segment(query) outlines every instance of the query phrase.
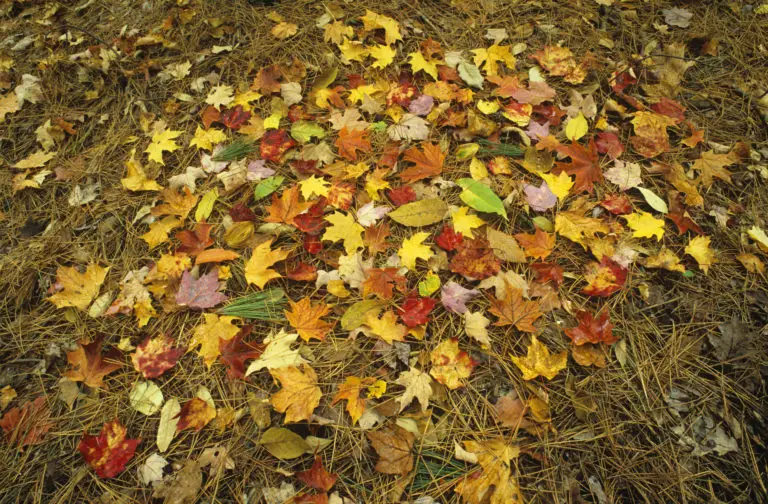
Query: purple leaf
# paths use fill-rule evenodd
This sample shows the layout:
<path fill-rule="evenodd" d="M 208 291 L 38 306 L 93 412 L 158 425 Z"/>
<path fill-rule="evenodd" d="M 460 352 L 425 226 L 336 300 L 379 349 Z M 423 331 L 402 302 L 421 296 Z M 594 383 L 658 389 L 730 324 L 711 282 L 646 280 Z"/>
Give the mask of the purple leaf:
<path fill-rule="evenodd" d="M 432 96 L 426 95 L 422 95 L 417 98 L 413 100 L 410 104 L 408 109 L 410 113 L 420 116 L 426 116 L 431 110 L 434 104 L 434 100 Z"/>
<path fill-rule="evenodd" d="M 462 314 L 467 311 L 466 303 L 479 294 L 479 291 L 472 289 L 467 289 L 456 283 L 451 281 L 444 285 L 441 291 L 441 301 L 448 310 L 455 313 Z"/>
<path fill-rule="evenodd" d="M 534 211 L 545 211 L 555 206 L 557 202 L 557 198 L 551 191 L 546 182 L 543 182 L 539 188 L 529 184 L 524 184 L 524 191 L 526 196 L 526 200 Z"/>
<path fill-rule="evenodd" d="M 267 160 L 255 160 L 250 162 L 247 166 L 247 181 L 255 181 L 263 179 L 271 176 L 276 173 L 274 169 L 269 168 L 265 166 Z"/>
<path fill-rule="evenodd" d="M 549 135 L 549 122 L 545 122 L 544 124 L 540 124 L 535 121 L 531 121 L 528 128 L 525 132 L 526 132 L 527 136 L 533 140 L 538 140 Z"/>
<path fill-rule="evenodd" d="M 213 270 L 196 280 L 187 269 L 183 273 L 179 288 L 176 294 L 176 303 L 191 308 L 204 309 L 213 307 L 228 299 L 227 296 L 218 291 L 219 283 L 217 270 Z"/>

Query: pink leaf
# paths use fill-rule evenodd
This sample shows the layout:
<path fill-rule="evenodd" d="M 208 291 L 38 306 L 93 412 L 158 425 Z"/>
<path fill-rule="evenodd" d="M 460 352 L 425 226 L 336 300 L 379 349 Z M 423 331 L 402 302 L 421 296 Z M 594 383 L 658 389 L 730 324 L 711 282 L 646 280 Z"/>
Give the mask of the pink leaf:
<path fill-rule="evenodd" d="M 546 183 L 547 182 L 543 182 L 539 188 L 529 184 L 524 184 L 524 191 L 526 196 L 526 200 L 534 211 L 545 211 L 555 206 L 557 202 L 557 197 L 552 192 Z"/>
<path fill-rule="evenodd" d="M 213 270 L 196 280 L 189 271 L 184 271 L 176 297 L 177 304 L 191 308 L 204 309 L 213 307 L 228 299 L 226 295 L 218 292 L 219 283 L 217 270 Z"/>
<path fill-rule="evenodd" d="M 459 284 L 451 281 L 444 285 L 441 291 L 441 301 L 448 310 L 455 313 L 462 314 L 467 311 L 466 303 L 479 294 L 479 291 L 472 289 L 466 289 Z"/>

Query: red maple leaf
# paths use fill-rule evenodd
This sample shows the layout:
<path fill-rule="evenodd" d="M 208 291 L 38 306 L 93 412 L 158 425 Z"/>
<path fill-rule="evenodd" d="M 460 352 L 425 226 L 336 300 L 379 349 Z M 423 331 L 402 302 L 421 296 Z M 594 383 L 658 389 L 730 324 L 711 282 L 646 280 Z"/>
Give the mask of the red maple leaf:
<path fill-rule="evenodd" d="M 220 121 L 221 112 L 215 107 L 209 105 L 203 109 L 200 113 L 201 118 L 204 128 L 208 129 L 212 123 Z"/>
<path fill-rule="evenodd" d="M 400 76 L 398 85 L 391 87 L 386 98 L 387 106 L 391 106 L 394 104 L 407 108 L 418 93 L 418 89 L 412 82 L 410 74 L 402 72 Z"/>
<path fill-rule="evenodd" d="M 395 206 L 398 207 L 416 200 L 417 196 L 413 188 L 407 185 L 404 185 L 387 190 L 386 194 Z"/>
<path fill-rule="evenodd" d="M 219 122 L 228 128 L 235 130 L 240 129 L 251 117 L 251 112 L 245 111 L 242 105 L 238 105 L 233 108 L 222 110 L 220 117 Z"/>
<path fill-rule="evenodd" d="M 298 263 L 292 264 L 286 268 L 286 277 L 292 280 L 299 281 L 314 281 L 317 277 L 317 267 L 302 261 L 298 261 Z"/>
<path fill-rule="evenodd" d="M 34 445 L 42 443 L 43 437 L 54 425 L 50 420 L 50 411 L 47 406 L 45 396 L 41 396 L 32 401 L 28 401 L 20 407 L 15 407 L 6 412 L 0 419 L 0 426 L 8 438 L 9 443 L 22 450 L 26 445 Z"/>
<path fill-rule="evenodd" d="M 300 214 L 293 219 L 294 225 L 301 231 L 311 235 L 317 235 L 321 233 L 328 223 L 323 219 L 324 211 L 327 201 L 325 197 L 321 197 L 304 213 Z"/>
<path fill-rule="evenodd" d="M 571 163 L 557 162 L 555 168 L 551 172 L 556 175 L 564 171 L 569 175 L 575 176 L 574 186 L 573 188 L 575 192 L 587 192 L 592 193 L 594 188 L 593 183 L 603 181 L 603 173 L 599 166 L 598 155 L 594 139 L 590 139 L 588 146 L 585 147 L 577 143 L 566 145 L 562 144 L 556 147 L 556 151 L 571 158 Z"/>
<path fill-rule="evenodd" d="M 325 491 L 329 491 L 334 485 L 338 479 L 338 475 L 329 472 L 323 467 L 321 457 L 316 454 L 313 465 L 309 470 L 297 472 L 296 475 L 297 479 L 306 485 L 314 489 Z"/>
<path fill-rule="evenodd" d="M 137 446 L 142 439 L 126 439 L 127 429 L 117 418 L 112 421 L 104 424 L 98 436 L 84 434 L 78 445 L 78 449 L 88 464 L 95 470 L 97 475 L 102 478 L 111 478 L 116 476 L 124 470 L 126 465 L 133 457 Z"/>
<path fill-rule="evenodd" d="M 501 266 L 501 262 L 495 255 L 488 241 L 482 238 L 464 239 L 457 248 L 457 252 L 451 260 L 449 267 L 451 271 L 458 273 L 472 279 L 484 279 L 494 275 L 500 271 Z"/>
<path fill-rule="evenodd" d="M 299 174 L 304 175 L 322 175 L 322 171 L 317 167 L 317 160 L 307 160 L 297 159 L 290 162 L 291 167 Z"/>
<path fill-rule="evenodd" d="M 606 154 L 612 158 L 616 159 L 623 153 L 625 149 L 617 134 L 610 132 L 599 132 L 595 141 L 598 153 L 602 154 Z"/>
<path fill-rule="evenodd" d="M 553 263 L 541 262 L 543 263 L 534 263 L 529 266 L 535 271 L 536 281 L 543 283 L 549 281 L 551 281 L 557 288 L 564 282 L 563 268 Z"/>
<path fill-rule="evenodd" d="M 323 248 L 319 235 L 304 234 L 303 247 L 309 254 L 315 255 L 319 253 Z"/>
<path fill-rule="evenodd" d="M 625 194 L 608 194 L 599 204 L 608 211 L 616 215 L 623 215 L 631 213 L 633 210 L 631 202 Z"/>
<path fill-rule="evenodd" d="M 383 168 L 387 168 L 391 169 L 395 167 L 400 153 L 400 146 L 399 142 L 388 142 L 385 146 L 382 154 L 380 158 L 378 163 L 378 167 Z"/>
<path fill-rule="evenodd" d="M 681 235 L 690 230 L 697 234 L 702 235 L 704 230 L 694 221 L 690 217 L 683 203 L 683 197 L 681 193 L 677 191 L 668 191 L 669 201 L 669 210 L 667 217 L 675 223 L 678 229 L 678 233 Z"/>
<path fill-rule="evenodd" d="M 455 231 L 451 225 L 447 224 L 446 223 L 440 233 L 435 239 L 436 244 L 447 251 L 452 251 L 462 244 L 463 240 L 463 235 Z"/>
<path fill-rule="evenodd" d="M 281 129 L 270 130 L 265 133 L 261 140 L 260 147 L 260 152 L 261 158 L 269 161 L 278 162 L 284 153 L 296 145 L 296 143 L 288 134 L 285 130 Z"/>
<path fill-rule="evenodd" d="M 564 330 L 567 336 L 578 346 L 588 343 L 604 343 L 610 345 L 614 343 L 619 339 L 612 334 L 613 325 L 610 320 L 606 309 L 595 318 L 591 312 L 585 310 L 577 312 L 576 316 L 578 323 L 578 327 L 568 328 Z"/>
<path fill-rule="evenodd" d="M 237 203 L 231 207 L 229 211 L 230 216 L 234 222 L 254 221 L 258 219 L 258 217 L 252 210 L 242 203 Z"/>
<path fill-rule="evenodd" d="M 628 71 L 624 71 L 614 76 L 613 81 L 612 87 L 613 91 L 617 93 L 621 93 L 630 85 L 637 83 L 637 79 Z"/>
<path fill-rule="evenodd" d="M 587 265 L 584 277 L 588 284 L 581 292 L 587 295 L 602 297 L 607 297 L 622 288 L 626 281 L 627 273 L 626 269 L 606 256 L 603 257 L 600 263 L 592 262 Z"/>
<path fill-rule="evenodd" d="M 141 373 L 144 378 L 155 378 L 160 376 L 173 367 L 186 351 L 185 347 L 174 347 L 174 339 L 166 335 L 160 335 L 153 338 L 147 336 L 143 342 L 137 346 L 135 352 L 131 353 L 131 358 L 134 368 Z"/>
<path fill-rule="evenodd" d="M 176 429 L 177 433 L 187 428 L 199 431 L 212 420 L 216 415 L 216 410 L 204 400 L 198 397 L 196 397 L 182 404 L 180 412 L 176 416 L 178 419 Z"/>
<path fill-rule="evenodd" d="M 230 339 L 219 338 L 220 361 L 227 366 L 227 376 L 231 379 L 242 379 L 245 375 L 245 361 L 249 359 L 256 359 L 263 353 L 264 345 L 243 342 L 242 340 L 251 333 L 253 325 L 244 325 L 237 334 Z"/>
<path fill-rule="evenodd" d="M 414 295 L 407 297 L 400 309 L 400 317 L 404 324 L 409 327 L 414 327 L 428 322 L 430 313 L 436 304 L 434 299 L 426 297 L 421 297 Z"/>
<path fill-rule="evenodd" d="M 678 124 L 684 121 L 686 108 L 676 101 L 666 97 L 662 97 L 658 102 L 653 104 L 650 108 L 655 112 L 675 119 L 677 125 Z"/>
<path fill-rule="evenodd" d="M 357 188 L 355 184 L 351 182 L 336 182 L 330 189 L 327 198 L 328 204 L 342 210 L 348 210 L 352 204 L 354 196 L 357 192 Z"/>
<path fill-rule="evenodd" d="M 183 306 L 195 309 L 204 309 L 213 307 L 228 299 L 226 295 L 218 291 L 219 287 L 218 271 L 215 269 L 195 280 L 189 271 L 185 270 L 182 275 L 181 281 L 175 299 L 177 304 Z"/>

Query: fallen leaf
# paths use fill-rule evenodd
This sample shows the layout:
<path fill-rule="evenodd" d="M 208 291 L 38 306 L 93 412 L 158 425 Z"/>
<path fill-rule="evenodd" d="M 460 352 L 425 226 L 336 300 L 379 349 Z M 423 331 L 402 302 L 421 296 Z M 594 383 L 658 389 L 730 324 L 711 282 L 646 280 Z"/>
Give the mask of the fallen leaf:
<path fill-rule="evenodd" d="M 98 436 L 84 434 L 78 445 L 78 449 L 90 467 L 94 469 L 100 478 L 113 478 L 122 472 L 129 461 L 133 458 L 136 448 L 142 439 L 126 439 L 127 429 L 117 418 L 104 424 Z"/>
<path fill-rule="evenodd" d="M 464 313 L 464 327 L 466 334 L 481 344 L 482 348 L 489 348 L 491 345 L 487 328 L 491 321 L 480 312 L 475 313 L 468 311 Z"/>
<path fill-rule="evenodd" d="M 365 391 L 375 382 L 375 378 L 359 378 L 352 376 L 346 378 L 344 383 L 339 384 L 337 393 L 334 396 L 331 403 L 332 406 L 342 400 L 346 400 L 347 404 L 346 409 L 351 418 L 353 427 L 357 423 L 365 410 L 366 401 L 360 397 L 361 392 Z"/>
<path fill-rule="evenodd" d="M 418 227 L 430 225 L 440 221 L 444 218 L 448 210 L 448 206 L 442 199 L 430 198 L 399 205 L 397 209 L 388 213 L 388 217 L 398 223 L 407 226 L 414 227 Z M 392 199 L 392 191 L 389 191 L 390 197 Z"/>
<path fill-rule="evenodd" d="M 331 323 L 320 319 L 329 313 L 331 306 L 324 303 L 312 304 L 308 295 L 297 302 L 288 299 L 291 309 L 291 311 L 285 310 L 284 313 L 289 323 L 297 332 L 302 339 L 308 342 L 313 338 L 322 341 L 335 325 L 335 322 Z"/>
<path fill-rule="evenodd" d="M 432 395 L 432 380 L 430 375 L 412 367 L 409 370 L 401 372 L 395 383 L 405 387 L 405 391 L 397 400 L 400 404 L 400 412 L 410 405 L 413 399 L 417 399 L 421 407 L 422 412 L 426 411 L 429 405 L 429 400 Z"/>
<path fill-rule="evenodd" d="M 180 136 L 184 132 L 176 130 L 163 129 L 162 131 L 155 132 L 152 137 L 151 142 L 145 151 L 148 155 L 149 160 L 164 165 L 163 152 L 172 152 L 178 150 L 180 147 L 174 140 Z"/>
<path fill-rule="evenodd" d="M 452 271 L 473 279 L 483 279 L 494 275 L 500 271 L 501 263 L 494 253 L 487 239 L 477 238 L 473 240 L 465 239 L 457 246 L 456 253 L 450 262 L 449 269 Z"/>
<path fill-rule="evenodd" d="M 351 214 L 342 213 L 337 211 L 332 214 L 325 217 L 325 220 L 332 225 L 326 229 L 321 240 L 330 242 L 342 241 L 347 254 L 354 253 L 356 250 L 365 246 L 362 236 L 364 229 L 361 225 L 356 222 Z"/>
<path fill-rule="evenodd" d="M 416 260 L 419 259 L 427 260 L 433 255 L 430 245 L 423 245 L 423 241 L 429 237 L 429 233 L 423 232 L 418 232 L 407 238 L 402 241 L 402 245 L 398 252 L 402 265 L 410 270 L 414 270 L 416 266 Z"/>
<path fill-rule="evenodd" d="M 179 401 L 175 398 L 170 398 L 164 405 L 161 412 L 156 438 L 156 444 L 160 452 L 163 453 L 168 449 L 177 431 L 178 417 L 181 411 L 181 407 Z"/>
<path fill-rule="evenodd" d="M 710 247 L 711 237 L 698 236 L 690 239 L 688 244 L 685 248 L 685 253 L 693 257 L 699 265 L 699 268 L 707 275 L 710 266 L 716 263 L 715 252 Z"/>
<path fill-rule="evenodd" d="M 323 467 L 321 456 L 316 454 L 314 460 L 312 467 L 308 470 L 297 472 L 296 475 L 297 479 L 309 487 L 327 492 L 333 487 L 338 479 L 338 474 L 330 473 Z"/>
<path fill-rule="evenodd" d="M 176 433 L 186 429 L 191 429 L 197 432 L 207 425 L 212 420 L 216 417 L 216 409 L 207 402 L 199 397 L 195 397 L 181 405 L 180 411 L 177 415 Z"/>
<path fill-rule="evenodd" d="M 218 271 L 214 269 L 196 280 L 189 271 L 184 271 L 175 300 L 178 305 L 196 309 L 202 309 L 211 308 L 227 300 L 227 296 L 218 291 L 219 287 L 219 280 Z"/>
<path fill-rule="evenodd" d="M 205 363 L 208 368 L 216 361 L 220 354 L 220 340 L 231 340 L 241 330 L 232 323 L 240 319 L 230 316 L 221 316 L 211 313 L 203 313 L 203 323 L 197 326 L 194 331 L 188 347 L 193 349 L 199 346 L 198 353 L 203 358 Z"/>
<path fill-rule="evenodd" d="M 591 312 L 585 310 L 577 312 L 576 316 L 578 323 L 577 327 L 563 329 L 565 333 L 572 341 L 574 345 L 579 346 L 588 343 L 604 343 L 610 345 L 618 341 L 618 337 L 614 336 L 612 331 L 613 325 L 609 319 L 608 309 L 603 311 L 595 318 Z"/>
<path fill-rule="evenodd" d="M 415 164 L 399 173 L 401 179 L 406 182 L 412 182 L 439 175 L 442 171 L 446 155 L 439 146 L 439 144 L 428 142 L 422 144 L 422 151 L 415 146 L 405 151 L 403 160 Z"/>
<path fill-rule="evenodd" d="M 227 367 L 227 376 L 231 379 L 241 379 L 245 377 L 245 361 L 258 358 L 262 353 L 265 345 L 244 342 L 243 339 L 251 333 L 253 325 L 246 325 L 234 336 L 230 340 L 219 338 L 219 348 L 220 354 L 219 358 Z"/>
<path fill-rule="evenodd" d="M 0 419 L 0 425 L 7 438 L 8 443 L 21 450 L 27 445 L 36 445 L 42 443 L 45 435 L 55 424 L 50 419 L 51 413 L 47 405 L 45 396 L 41 396 L 32 401 L 28 401 L 19 407 L 15 407 L 6 412 Z"/>
<path fill-rule="evenodd" d="M 393 425 L 381 430 L 367 432 L 366 435 L 379 456 L 375 469 L 379 473 L 398 475 L 402 476 L 408 473 L 413 469 L 414 461 L 413 455 L 411 451 L 415 438 L 414 434 L 396 425 Z"/>
<path fill-rule="evenodd" d="M 604 255 L 600 263 L 592 262 L 587 265 L 585 270 L 584 279 L 588 284 L 581 292 L 586 295 L 603 297 L 607 297 L 619 290 L 624 286 L 627 276 L 627 270 L 617 263 Z"/>
<path fill-rule="evenodd" d="M 301 370 L 293 366 L 271 369 L 270 372 L 275 379 L 280 381 L 283 388 L 272 396 L 270 402 L 279 413 L 286 413 L 285 423 L 299 422 L 303 420 L 310 420 L 313 411 L 319 405 L 322 394 L 321 390 L 317 385 L 317 376 L 314 370 L 308 364 L 304 364 Z"/>
<path fill-rule="evenodd" d="M 360 129 L 350 129 L 344 126 L 339 133 L 334 145 L 339 149 L 339 155 L 350 161 L 356 161 L 358 157 L 358 151 L 365 153 L 372 151 L 372 146 L 366 130 Z"/>
<path fill-rule="evenodd" d="M 47 299 L 59 308 L 74 307 L 81 310 L 85 310 L 93 299 L 98 295 L 100 288 L 106 277 L 109 267 L 104 268 L 96 264 L 89 264 L 83 274 L 75 267 L 58 267 L 56 281 L 52 287 L 55 293 Z"/>
<path fill-rule="evenodd" d="M 436 303 L 434 299 L 426 297 L 409 296 L 401 306 L 400 318 L 406 326 L 411 328 L 428 322 L 429 318 L 429 314 L 434 307 Z"/>
<path fill-rule="evenodd" d="M 271 427 L 262 434 L 258 442 L 262 446 L 271 454 L 275 457 L 281 460 L 288 460 L 297 458 L 305 454 L 310 448 L 309 444 L 299 435 L 288 429 Z"/>
<path fill-rule="evenodd" d="M 406 326 L 397 323 L 397 317 L 392 310 L 386 310 L 379 319 L 376 311 L 371 310 L 366 313 L 364 319 L 364 324 L 370 328 L 370 332 L 388 344 L 392 344 L 395 341 L 404 341 L 408 331 Z"/>
<path fill-rule="evenodd" d="M 507 294 L 504 299 L 492 298 L 489 311 L 498 318 L 494 325 L 503 327 L 511 325 L 523 332 L 536 332 L 536 328 L 533 324 L 542 314 L 539 310 L 539 304 L 535 301 L 524 300 L 521 291 L 507 283 Z"/>
<path fill-rule="evenodd" d="M 129 403 L 133 409 L 147 416 L 152 415 L 159 411 L 164 399 L 162 392 L 158 386 L 153 381 L 136 381 L 132 387 L 129 394 Z"/>
<path fill-rule="evenodd" d="M 94 388 L 106 388 L 103 384 L 103 378 L 121 367 L 121 354 L 119 350 L 114 348 L 102 357 L 101 350 L 103 340 L 103 336 L 96 338 L 92 343 L 86 343 L 86 340 L 80 340 L 76 349 L 67 353 L 67 360 L 71 368 L 64 373 L 65 377 L 74 382 L 83 382 L 88 386 Z"/>
<path fill-rule="evenodd" d="M 275 250 L 270 249 L 273 240 L 269 240 L 254 248 L 253 253 L 245 266 L 245 279 L 250 284 L 255 284 L 259 289 L 263 289 L 266 283 L 271 280 L 277 278 L 281 278 L 282 275 L 270 267 L 277 263 L 286 259 L 291 251 L 285 249 L 279 248 Z"/>
<path fill-rule="evenodd" d="M 469 377 L 475 365 L 474 361 L 466 352 L 459 350 L 457 338 L 451 338 L 442 342 L 431 351 L 430 356 L 432 367 L 429 374 L 436 380 L 447 387 L 452 390 L 459 388 L 464 387 L 462 380 Z"/>
<path fill-rule="evenodd" d="M 655 218 L 652 214 L 642 211 L 623 216 L 627 221 L 628 227 L 633 230 L 632 236 L 637 238 L 650 237 L 656 236 L 657 241 L 660 241 L 664 234 L 664 220 Z"/>
<path fill-rule="evenodd" d="M 567 364 L 567 350 L 551 356 L 545 344 L 540 343 L 536 336 L 531 336 L 531 342 L 528 347 L 526 357 L 520 357 L 510 355 L 511 361 L 522 371 L 524 380 L 532 380 L 540 376 L 542 376 L 549 380 L 555 377 Z"/>
<path fill-rule="evenodd" d="M 295 333 L 287 333 L 282 329 L 276 334 L 272 334 L 264 339 L 263 343 L 266 347 L 260 356 L 250 364 L 245 374 L 247 376 L 262 369 L 277 369 L 290 366 L 299 366 L 307 361 L 299 354 L 299 350 L 290 348 L 291 344 L 295 342 L 299 336 Z"/>

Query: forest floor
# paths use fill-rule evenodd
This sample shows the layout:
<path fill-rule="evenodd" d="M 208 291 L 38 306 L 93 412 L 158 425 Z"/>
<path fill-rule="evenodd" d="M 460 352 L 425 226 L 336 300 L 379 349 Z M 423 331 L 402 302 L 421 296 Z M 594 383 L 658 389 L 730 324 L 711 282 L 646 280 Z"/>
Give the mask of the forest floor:
<path fill-rule="evenodd" d="M 768 501 L 768 394 L 768 291 L 764 269 L 768 251 L 768 4 L 757 1 L 676 2 L 655 0 L 298 1 L 178 0 L 49 2 L 0 0 L 0 349 L 0 502 L 84 502 L 449 503 L 751 503 Z M 285 297 L 244 308 L 231 301 L 257 291 Z"/>

